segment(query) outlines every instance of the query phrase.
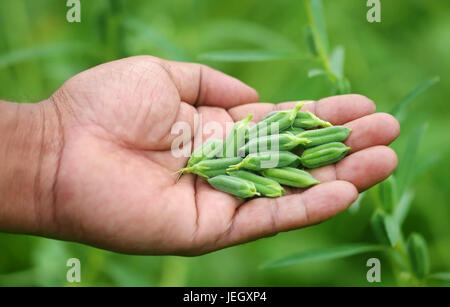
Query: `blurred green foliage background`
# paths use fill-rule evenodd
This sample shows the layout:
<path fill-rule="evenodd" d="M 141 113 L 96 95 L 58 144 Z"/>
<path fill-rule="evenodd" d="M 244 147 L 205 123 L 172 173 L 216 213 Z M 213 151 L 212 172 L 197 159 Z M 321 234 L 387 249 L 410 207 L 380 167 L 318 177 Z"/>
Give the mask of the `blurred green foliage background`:
<path fill-rule="evenodd" d="M 149 54 L 179 61 L 199 61 L 199 54 L 219 50 L 256 49 L 292 52 L 307 52 L 302 29 L 307 23 L 303 2 L 288 0 L 245 0 L 211 1 L 207 0 L 131 1 L 109 0 L 81 1 L 82 11 L 81 23 L 67 23 L 65 1 L 47 0 L 0 0 L 0 99 L 19 102 L 39 101 L 47 98 L 70 77 L 88 68 L 104 62 L 132 55 Z M 428 122 L 428 128 L 418 154 L 419 160 L 438 153 L 438 163 L 421 175 L 413 185 L 415 197 L 404 227 L 405 233 L 417 231 L 423 234 L 429 245 L 433 271 L 450 271 L 450 241 L 449 170 L 450 92 L 450 2 L 414 0 L 382 1 L 382 23 L 367 23 L 365 1 L 345 0 L 325 0 L 324 5 L 329 39 L 332 45 L 344 45 L 346 52 L 345 73 L 352 85 L 352 91 L 373 98 L 379 111 L 389 111 L 402 97 L 423 80 L 438 75 L 442 81 L 424 93 L 408 108 L 407 119 L 403 124 L 401 137 L 392 146 L 400 152 L 407 137 L 419 123 Z M 303 250 L 355 242 L 376 242 L 368 222 L 374 207 L 374 197 L 365 197 L 357 210 L 350 210 L 323 224 L 279 235 L 194 258 L 121 255 L 77 244 L 20 235 L 0 234 L 0 285 L 66 285 L 66 259 L 73 257 L 81 259 L 82 285 L 221 286 L 340 285 L 370 285 L 366 280 L 366 260 L 371 257 L 379 257 L 382 264 L 382 285 L 393 285 L 394 281 L 389 265 L 383 254 L 371 253 L 344 259 L 263 271 L 258 267 L 265 262 Z M 305 99 L 318 99 L 331 94 L 326 77 L 307 78 L 307 72 L 318 65 L 308 60 L 292 59 L 263 62 L 203 62 L 244 81 L 258 90 L 262 101 L 274 102 Z"/>

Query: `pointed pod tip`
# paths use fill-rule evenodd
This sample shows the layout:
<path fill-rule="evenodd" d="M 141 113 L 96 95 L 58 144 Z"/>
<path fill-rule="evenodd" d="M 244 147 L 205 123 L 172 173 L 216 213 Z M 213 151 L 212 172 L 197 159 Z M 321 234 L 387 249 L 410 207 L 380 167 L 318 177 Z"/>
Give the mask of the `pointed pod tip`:
<path fill-rule="evenodd" d="M 232 171 L 239 170 L 241 168 L 242 164 L 242 162 L 239 163 L 234 165 L 229 166 L 226 170 L 226 172 L 230 172 Z"/>
<path fill-rule="evenodd" d="M 297 112 L 307 103 L 304 101 L 299 101 L 296 105 L 294 109 L 294 113 L 297 114 Z"/>
<path fill-rule="evenodd" d="M 269 188 L 273 190 L 274 191 L 273 193 L 265 194 L 265 196 L 270 197 L 279 197 L 284 195 L 285 193 L 285 189 L 279 185 L 268 185 L 267 188 Z"/>
<path fill-rule="evenodd" d="M 304 144 L 304 145 L 308 144 L 312 142 L 311 140 L 306 138 L 301 137 L 299 138 L 298 139 L 299 144 Z"/>
<path fill-rule="evenodd" d="M 298 101 L 296 105 L 296 108 L 300 109 L 301 108 L 309 102 L 307 101 Z"/>
<path fill-rule="evenodd" d="M 297 134 L 293 134 L 296 136 L 294 137 L 301 138 L 305 138 L 301 135 L 303 135 L 308 131 L 304 131 Z"/>

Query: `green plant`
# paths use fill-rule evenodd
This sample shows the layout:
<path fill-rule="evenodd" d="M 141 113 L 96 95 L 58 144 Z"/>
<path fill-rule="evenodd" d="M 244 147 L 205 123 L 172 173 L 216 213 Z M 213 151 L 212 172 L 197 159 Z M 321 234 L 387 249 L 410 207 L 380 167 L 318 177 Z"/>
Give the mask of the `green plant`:
<path fill-rule="evenodd" d="M 241 198 L 248 198 L 250 194 L 242 192 L 242 181 L 239 188 L 232 188 L 238 186 L 238 182 L 228 179 L 225 174 L 254 183 L 258 194 L 271 197 L 282 196 L 285 190 L 278 184 L 302 188 L 321 183 L 309 173 L 297 168 L 301 163 L 303 167 L 315 163 L 319 166 L 337 161 L 345 156 L 348 149 L 344 144 L 332 141 L 346 139 L 351 130 L 343 126 L 330 127 L 302 132 L 297 136 L 291 133 L 265 135 L 255 139 L 249 136 L 249 141 L 237 151 L 236 143 L 245 142 L 245 136 L 249 131 L 249 124 L 252 114 L 245 119 L 235 123 L 225 142 L 228 149 L 226 154 L 233 155 L 250 153 L 243 159 L 239 158 L 238 163 L 228 166 L 224 172 L 224 166 L 229 164 L 234 158 L 224 158 L 215 160 L 214 154 L 218 151 L 209 143 L 194 151 L 202 158 L 198 163 L 183 168 L 179 173 L 194 173 L 212 180 L 207 181 L 213 183 L 213 187 Z M 272 112 L 263 119 L 264 126 L 259 123 L 253 127 L 253 134 L 261 133 L 268 122 L 277 125 L 282 125 L 282 130 L 292 128 L 292 124 L 303 103 L 299 103 L 291 110 Z M 319 146 L 305 150 L 301 159 L 297 154 L 287 151 L 295 148 L 300 145 L 310 144 L 311 143 Z M 247 171 L 232 173 L 241 169 L 245 169 L 255 172 L 260 172 L 264 177 Z M 212 154 L 210 160 L 201 153 L 206 149 Z M 213 180 L 215 176 L 220 177 L 217 181 Z M 346 150 L 338 152 L 342 147 Z M 193 157 L 188 161 L 195 161 Z M 259 152 L 253 153 L 254 149 Z M 263 132 L 274 132 L 269 130 Z"/>
<path fill-rule="evenodd" d="M 312 185 L 319 184 L 320 182 L 314 178 L 311 174 L 306 171 L 295 168 L 289 167 L 284 167 L 282 168 L 272 168 L 266 169 L 261 171 L 262 175 L 268 178 L 275 180 L 281 184 L 294 187 L 303 188 L 308 187 Z"/>
<path fill-rule="evenodd" d="M 381 244 L 354 244 L 303 252 L 268 263 L 265 268 L 283 267 L 313 261 L 335 259 L 365 253 L 377 251 L 385 252 L 391 260 L 394 273 L 399 284 L 423 285 L 428 281 L 450 282 L 450 273 L 446 272 L 434 273 L 429 273 L 429 262 L 425 239 L 419 234 L 410 235 L 407 244 L 404 239 L 402 225 L 408 214 L 409 209 L 414 197 L 414 193 L 411 187 L 413 180 L 425 172 L 439 160 L 439 155 L 430 155 L 425 159 L 418 161 L 416 155 L 427 127 L 426 123 L 420 125 L 410 133 L 402 154 L 399 155 L 399 166 L 393 175 L 379 185 L 360 195 L 359 202 L 367 195 L 378 205 L 372 216 L 371 221 L 373 230 Z M 350 92 L 350 83 L 344 73 L 344 49 L 341 45 L 330 50 L 321 0 L 304 0 L 309 25 L 304 30 L 306 44 L 309 50 L 309 55 L 298 51 L 280 52 L 263 50 L 226 53 L 226 51 L 209 53 L 209 58 L 218 61 L 262 61 L 299 59 L 312 61 L 320 66 L 308 72 L 308 77 L 324 76 L 328 79 L 332 93 L 342 94 Z M 407 109 L 417 96 L 438 82 L 440 77 L 433 77 L 420 84 L 408 94 L 390 111 L 403 124 L 407 119 Z M 293 126 L 300 128 L 327 127 L 329 123 L 320 122 L 311 112 L 299 112 Z M 323 154 L 313 153 L 318 151 L 317 147 L 305 151 L 302 162 L 307 166 L 314 167 L 320 166 L 324 159 Z M 345 155 L 349 149 L 343 145 L 327 145 L 323 148 L 330 147 L 330 155 L 336 155 L 335 159 L 343 158 L 339 154 Z M 329 162 L 334 161 L 331 157 Z"/>
<path fill-rule="evenodd" d="M 216 189 L 220 190 L 233 195 L 239 198 L 248 198 L 261 195 L 260 194 L 255 187 L 254 183 L 244 179 L 232 176 L 224 175 L 219 175 L 208 179 L 208 183 Z"/>
<path fill-rule="evenodd" d="M 200 162 L 189 167 L 186 167 L 180 170 L 180 173 L 183 174 L 191 173 L 207 178 L 213 177 L 219 175 L 225 175 L 228 168 L 233 165 L 240 163 L 243 159 L 240 157 L 233 157 L 229 158 L 225 158 L 206 160 L 200 161 Z"/>
<path fill-rule="evenodd" d="M 298 112 L 298 113 L 293 123 L 294 127 L 306 129 L 310 129 L 318 127 L 323 127 L 323 128 L 333 126 L 329 122 L 322 120 L 310 112 Z"/>
<path fill-rule="evenodd" d="M 411 266 L 411 270 L 415 276 L 420 280 L 422 280 L 427 277 L 430 271 L 430 265 L 428 252 L 428 248 L 425 240 L 422 235 L 416 233 L 412 233 L 409 237 L 407 241 L 407 248 L 408 254 L 410 261 Z"/>
<path fill-rule="evenodd" d="M 366 245 L 362 244 L 328 248 L 300 253 L 268 263 L 263 266 L 267 268 L 282 267 L 311 261 L 335 259 L 375 251 L 384 251 L 390 256 L 398 284 L 407 284 L 422 285 L 428 280 L 438 280 L 446 282 L 450 280 L 450 274 L 445 272 L 429 274 L 429 257 L 425 239 L 419 234 L 411 234 L 406 245 L 401 227 L 413 199 L 413 193 L 409 187 L 412 179 L 432 165 L 436 158 L 424 161 L 413 167 L 421 140 L 425 132 L 427 125 L 423 124 L 410 134 L 404 153 L 400 158 L 400 164 L 394 175 L 390 176 L 387 180 L 379 184 L 377 197 L 378 209 L 372 214 L 371 222 L 373 230 L 377 238 L 382 245 Z M 307 32 L 313 52 L 318 54 L 325 70 L 310 72 L 310 76 L 326 74 L 337 92 L 345 92 L 350 88 L 348 80 L 342 76 L 343 60 L 337 59 L 343 56 L 342 48 L 333 56 L 335 65 L 340 65 L 339 73 L 333 73 L 331 62 L 327 57 L 326 36 L 320 11 L 319 0 L 305 0 L 310 19 L 311 27 Z M 407 108 L 418 95 L 439 81 L 438 76 L 427 80 L 415 88 L 393 108 L 391 112 L 400 121 L 404 121 Z M 302 164 L 308 167 L 316 167 L 321 164 L 321 159 L 327 160 L 320 153 L 320 146 L 306 150 L 301 157 Z M 342 143 L 322 145 L 324 149 L 328 148 L 336 157 L 340 155 L 340 148 L 345 153 L 349 150 Z M 307 134 L 312 132 L 304 132 L 298 136 Z M 306 127 L 297 123 L 297 127 Z M 334 160 L 330 158 L 330 163 Z"/>
<path fill-rule="evenodd" d="M 247 144 L 239 149 L 239 153 L 252 153 L 270 150 L 272 150 L 274 146 L 278 146 L 277 150 L 284 151 L 291 150 L 296 147 L 300 145 L 306 145 L 309 141 L 308 139 L 302 138 L 297 137 L 289 133 L 283 133 L 277 134 L 269 135 L 251 139 Z"/>
<path fill-rule="evenodd" d="M 296 127 L 292 127 L 288 129 L 283 132 L 288 133 L 289 133 L 293 135 L 297 135 L 305 131 L 305 129 L 300 128 Z"/>
<path fill-rule="evenodd" d="M 280 132 L 292 127 L 294 119 L 295 119 L 298 112 L 303 107 L 304 103 L 298 103 L 293 110 L 279 111 L 273 112 L 267 115 L 264 119 L 259 122 L 249 130 L 249 136 L 265 136 L 269 135 L 273 133 L 272 128 L 273 123 L 277 130 L 276 132 Z"/>
<path fill-rule="evenodd" d="M 311 148 L 305 150 L 302 154 L 300 158 L 302 165 L 308 168 L 317 168 L 326 165 L 330 164 L 335 163 L 344 158 L 350 149 L 350 147 L 348 147 L 344 144 L 340 142 L 333 142 L 321 145 Z"/>
<path fill-rule="evenodd" d="M 223 152 L 223 157 L 234 157 L 238 156 L 238 149 L 245 144 L 246 137 L 248 133 L 250 121 L 252 117 L 251 113 L 247 118 L 235 123 L 232 129 L 226 139 L 224 143 Z"/>
<path fill-rule="evenodd" d="M 269 197 L 278 197 L 284 195 L 285 191 L 283 187 L 277 182 L 271 179 L 257 175 L 251 172 L 240 170 L 235 171 L 226 172 L 231 176 L 240 178 L 251 182 L 255 185 L 257 192 L 264 196 Z"/>
<path fill-rule="evenodd" d="M 306 231 L 290 232 L 274 239 L 263 240 L 200 257 L 134 256 L 116 254 L 76 244 L 18 235 L 1 234 L 0 285 L 67 285 L 65 279 L 66 269 L 56 249 L 48 246 L 55 245 L 71 257 L 79 257 L 84 265 L 83 285 L 137 286 L 141 285 L 192 286 L 208 283 L 213 286 L 240 285 L 261 285 L 314 283 L 314 268 L 309 261 L 328 260 L 354 255 L 354 261 L 342 261 L 334 270 L 320 270 L 322 281 L 329 285 L 347 283 L 365 285 L 365 280 L 355 279 L 351 272 L 361 269 L 360 255 L 364 249 L 366 253 L 388 252 L 390 247 L 368 244 L 346 244 L 346 242 L 374 242 L 366 216 L 374 202 L 379 202 L 377 188 L 363 193 L 347 213 L 332 221 Z M 303 10 L 285 8 L 299 8 L 300 2 L 248 2 L 232 1 L 193 5 L 189 1 L 122 1 L 123 9 L 119 10 L 125 31 L 110 31 L 122 35 L 127 56 L 148 54 L 178 61 L 196 61 L 195 54 L 203 53 L 198 58 L 258 88 L 264 101 L 271 101 L 315 98 L 329 93 L 323 85 L 329 78 L 320 72 L 321 62 L 294 39 L 301 36 L 299 25 L 303 22 Z M 386 22 L 378 25 L 361 22 L 364 4 L 351 1 L 327 1 L 327 21 L 334 31 L 329 36 L 335 43 L 345 37 L 352 45 L 346 46 L 346 62 L 353 64 L 345 72 L 354 79 L 353 88 L 377 100 L 379 109 L 391 111 L 389 103 L 397 92 L 427 74 L 439 72 L 444 80 L 448 80 L 449 63 L 443 60 L 450 41 L 443 39 L 450 28 L 444 12 L 448 11 L 448 1 L 411 1 L 401 0 L 390 3 L 391 9 L 410 8 L 396 11 L 395 33 L 385 34 L 393 29 Z M 110 7 L 107 1 L 83 1 L 83 22 L 77 25 L 65 23 L 62 12 L 63 6 L 55 7 L 50 0 L 32 1 L 0 1 L 2 17 L 0 31 L 0 99 L 12 101 L 36 101 L 48 98 L 64 81 L 87 68 L 108 61 L 111 53 L 116 58 L 120 52 L 107 52 L 106 48 L 116 48 L 100 37 L 101 27 L 110 14 L 101 14 Z M 444 140 L 446 136 L 449 87 L 439 86 L 420 101 L 423 105 L 411 110 L 415 95 L 407 95 L 401 112 L 402 136 L 394 145 L 400 155 L 400 162 L 408 171 L 409 182 L 403 192 L 400 165 L 395 175 L 398 194 L 394 214 L 401 226 L 406 219 L 406 229 L 414 229 L 414 223 L 427 240 L 430 248 L 431 270 L 446 270 L 449 252 L 446 203 L 448 186 L 448 172 L 443 159 L 450 148 Z M 307 265 L 287 269 L 259 272 L 253 268 L 255 262 L 263 262 L 279 253 L 304 249 L 310 245 L 319 246 L 302 258 L 293 258 L 292 263 Z M 427 283 L 450 285 L 450 272 L 428 274 Z M 414 148 L 414 135 L 420 131 L 425 132 L 417 158 L 411 159 L 405 154 Z M 430 78 L 416 88 L 421 93 L 440 78 Z M 67 39 L 75 45 L 66 49 L 50 45 Z M 319 248 L 330 241 L 338 241 L 339 248 Z M 350 222 L 351 232 L 335 224 Z M 387 268 L 383 266 L 383 283 L 387 282 Z M 429 130 L 420 123 L 425 119 L 430 121 Z M 299 71 L 306 76 L 309 68 L 310 81 L 299 75 Z M 344 269 L 349 271 L 345 276 L 339 275 Z M 220 15 L 234 20 L 217 19 Z M 412 25 L 415 39 L 410 38 Z M 405 142 L 410 133 L 412 142 Z M 216 266 L 218 262 L 231 265 Z M 219 50 L 230 47 L 235 50 Z M 410 206 L 414 212 L 408 215 Z M 420 19 L 420 23 L 409 22 Z"/>
<path fill-rule="evenodd" d="M 277 152 L 262 152 L 250 154 L 245 157 L 243 161 L 238 164 L 230 166 L 228 170 L 238 170 L 242 168 L 255 171 L 259 171 L 264 169 L 264 163 L 271 161 L 276 161 L 276 164 L 271 167 L 281 167 L 290 166 L 295 167 L 300 164 L 300 158 L 295 154 L 288 151 L 279 151 Z"/>
<path fill-rule="evenodd" d="M 193 151 L 191 156 L 189 160 L 188 159 L 187 167 L 190 167 L 204 160 L 210 159 L 218 155 L 222 149 L 223 143 L 223 141 L 221 140 L 216 139 L 212 138 L 213 139 L 209 139 L 201 146 L 197 148 Z"/>
<path fill-rule="evenodd" d="M 312 147 L 328 143 L 335 142 L 341 142 L 346 140 L 351 131 L 351 129 L 344 126 L 332 126 L 334 127 L 329 127 L 321 129 L 309 130 L 301 133 L 297 135 L 297 137 L 306 138 L 312 142 L 305 145 L 306 148 Z"/>

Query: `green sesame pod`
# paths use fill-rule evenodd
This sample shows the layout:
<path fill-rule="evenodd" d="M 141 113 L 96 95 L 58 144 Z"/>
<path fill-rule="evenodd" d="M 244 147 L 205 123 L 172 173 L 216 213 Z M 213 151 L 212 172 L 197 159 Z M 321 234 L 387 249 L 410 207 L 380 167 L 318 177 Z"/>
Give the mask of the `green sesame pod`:
<path fill-rule="evenodd" d="M 310 112 L 298 112 L 292 126 L 305 129 L 310 129 L 318 127 L 330 127 L 333 125 L 332 124 L 326 121 L 322 120 Z"/>
<path fill-rule="evenodd" d="M 304 32 L 306 43 L 310 52 L 313 56 L 318 56 L 318 54 L 319 54 L 317 50 L 316 41 L 314 38 L 312 27 L 308 25 L 303 29 L 305 29 Z"/>
<path fill-rule="evenodd" d="M 305 171 L 294 168 L 289 167 L 280 168 L 268 169 L 261 171 L 263 176 L 274 180 L 281 184 L 294 187 L 305 188 L 313 185 L 321 183 L 312 176 L 312 175 Z"/>
<path fill-rule="evenodd" d="M 374 233 L 376 237 L 380 243 L 388 245 L 390 245 L 390 241 L 386 232 L 385 221 L 385 214 L 378 210 L 373 213 L 373 214 L 371 218 L 371 226 Z"/>
<path fill-rule="evenodd" d="M 288 151 L 282 151 L 278 152 L 263 152 L 250 154 L 245 157 L 243 161 L 235 165 L 230 166 L 228 170 L 248 169 L 249 170 L 258 171 L 269 168 L 274 168 L 287 166 L 295 163 L 296 162 L 300 163 L 300 158 L 296 155 Z"/>
<path fill-rule="evenodd" d="M 412 271 L 416 277 L 422 280 L 429 274 L 430 268 L 430 264 L 428 252 L 428 248 L 425 240 L 422 235 L 416 233 L 412 233 L 409 237 L 407 241 L 407 249 Z"/>
<path fill-rule="evenodd" d="M 194 150 L 187 164 L 188 167 L 192 166 L 195 164 L 207 159 L 211 159 L 215 157 L 222 149 L 223 143 L 221 140 L 215 139 L 208 139 L 203 145 Z"/>
<path fill-rule="evenodd" d="M 237 170 L 239 171 L 234 171 L 228 172 L 228 175 L 239 178 L 247 180 L 251 182 L 255 185 L 257 192 L 264 196 L 269 197 L 275 197 L 284 196 L 285 192 L 284 188 L 277 182 L 269 178 L 263 177 L 247 171 Z"/>
<path fill-rule="evenodd" d="M 392 175 L 379 184 L 379 195 L 382 205 L 386 212 L 393 213 L 397 202 L 397 188 L 396 181 L 394 175 Z"/>
<path fill-rule="evenodd" d="M 300 159 L 296 160 L 290 164 L 286 166 L 289 167 L 296 168 L 300 166 L 301 164 Z"/>
<path fill-rule="evenodd" d="M 235 177 L 226 175 L 220 175 L 215 177 L 208 179 L 208 182 L 216 189 L 233 195 L 239 198 L 248 198 L 261 195 L 257 191 L 255 185 L 250 181 Z"/>
<path fill-rule="evenodd" d="M 234 165 L 240 163 L 243 159 L 240 157 L 234 157 L 230 158 L 222 158 L 211 160 L 204 160 L 192 166 L 182 169 L 181 172 L 183 174 L 187 173 L 191 173 L 207 178 L 214 177 L 214 176 L 226 174 L 226 171 L 229 166 Z"/>
<path fill-rule="evenodd" d="M 380 210 L 376 210 L 372 216 L 371 221 L 372 228 L 378 240 L 382 243 L 393 247 L 397 244 L 400 237 L 400 230 L 397 222 L 394 217 Z"/>
<path fill-rule="evenodd" d="M 308 148 L 328 143 L 335 142 L 342 142 L 347 138 L 351 131 L 351 129 L 344 126 L 334 126 L 320 129 L 310 130 L 303 132 L 296 136 L 299 137 L 306 138 L 312 142 L 305 145 L 306 148 Z"/>
<path fill-rule="evenodd" d="M 330 143 L 321 145 L 305 150 L 302 154 L 300 158 L 302 165 L 308 168 L 317 168 L 326 165 L 330 164 L 335 163 L 344 158 L 350 149 L 350 147 L 348 147 L 344 144 L 339 142 L 334 142 Z"/>
<path fill-rule="evenodd" d="M 297 135 L 305 131 L 305 129 L 296 127 L 291 127 L 282 132 L 287 133 L 289 133 L 295 135 Z"/>
<path fill-rule="evenodd" d="M 250 121 L 252 117 L 252 113 L 248 117 L 242 120 L 235 123 L 233 127 L 225 141 L 223 148 L 223 157 L 234 157 L 238 156 L 238 148 L 242 147 L 245 143 L 249 128 Z"/>
<path fill-rule="evenodd" d="M 293 123 L 299 110 L 302 108 L 305 103 L 303 102 L 299 102 L 294 109 L 290 110 L 282 111 L 276 111 L 271 113 L 258 123 L 249 130 L 249 137 L 251 138 L 270 135 L 276 132 L 281 132 L 291 127 Z M 271 125 L 274 124 L 276 128 L 276 129 Z"/>
<path fill-rule="evenodd" d="M 225 168 L 220 168 L 222 169 L 207 170 L 203 170 L 199 171 L 198 175 L 205 178 L 210 178 L 221 175 L 226 175 L 227 173 L 227 169 Z"/>
<path fill-rule="evenodd" d="M 289 133 L 285 133 L 277 135 L 270 135 L 252 139 L 244 146 L 239 149 L 239 153 L 254 153 L 268 151 L 272 150 L 287 151 L 292 149 L 300 145 L 306 145 L 309 141 L 309 140 L 302 138 L 297 137 Z"/>

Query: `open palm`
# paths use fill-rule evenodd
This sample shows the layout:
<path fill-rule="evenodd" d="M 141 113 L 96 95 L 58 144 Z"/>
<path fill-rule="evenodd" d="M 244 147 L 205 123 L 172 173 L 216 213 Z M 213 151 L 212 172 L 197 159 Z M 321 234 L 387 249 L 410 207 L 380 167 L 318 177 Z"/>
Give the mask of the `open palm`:
<path fill-rule="evenodd" d="M 146 56 L 125 59 L 105 64 L 79 74 L 67 82 L 52 98 L 60 110 L 64 143 L 55 185 L 56 201 L 51 210 L 57 231 L 49 235 L 127 253 L 195 255 L 320 222 L 339 213 L 355 200 L 359 191 L 366 189 L 387 177 L 396 168 L 397 160 L 395 153 L 385 146 L 394 140 L 399 132 L 398 122 L 387 114 L 374 114 L 374 103 L 361 95 L 346 95 L 327 98 L 304 107 L 333 124 L 344 124 L 354 129 L 346 143 L 353 148 L 351 154 L 336 165 L 326 166 L 312 171 L 313 175 L 323 183 L 304 191 L 296 190 L 283 197 L 273 199 L 259 198 L 245 203 L 225 193 L 212 189 L 203 178 L 185 174 L 178 182 L 176 171 L 185 166 L 188 158 L 176 158 L 171 151 L 171 143 L 177 135 L 170 134 L 173 124 L 180 121 L 188 123 L 194 133 L 202 133 L 201 125 L 213 120 L 225 126 L 225 122 L 238 121 L 252 112 L 256 122 L 272 110 L 292 108 L 294 103 L 271 104 L 259 103 L 257 92 L 237 80 L 202 65 L 172 62 Z M 202 124 L 193 121 L 196 114 L 202 114 Z"/>

